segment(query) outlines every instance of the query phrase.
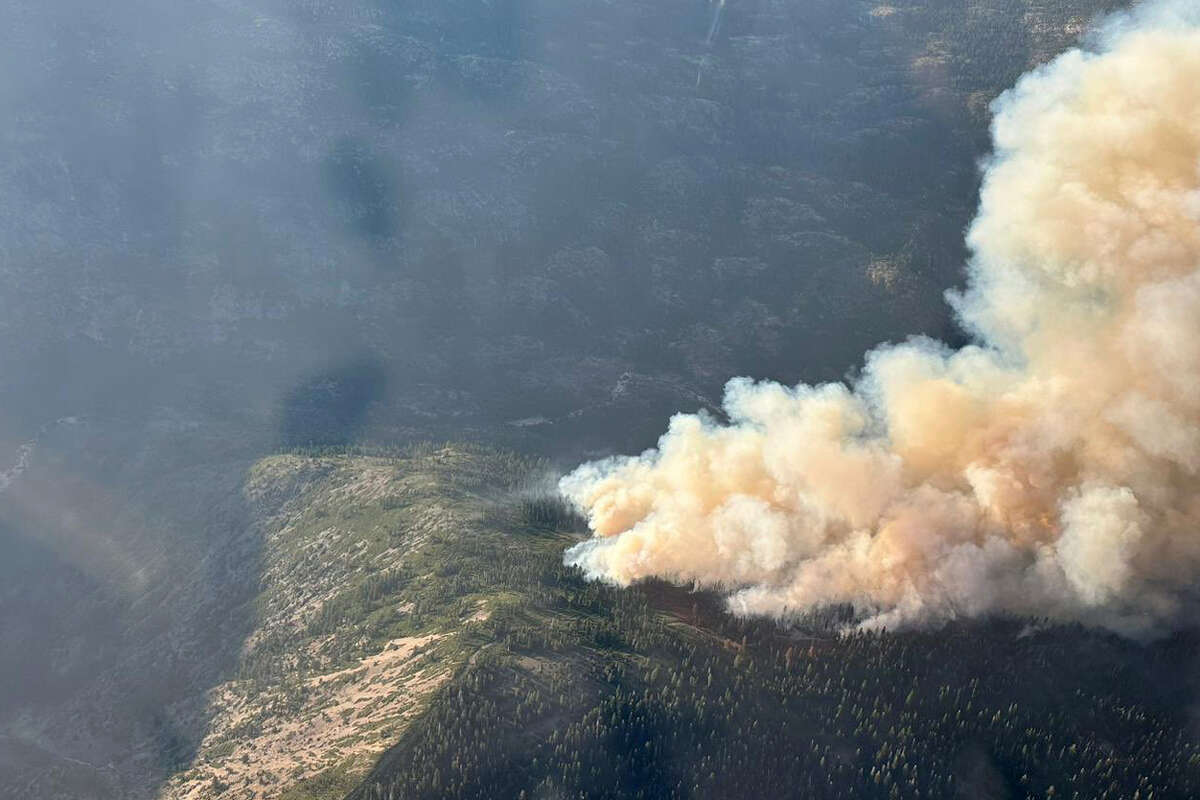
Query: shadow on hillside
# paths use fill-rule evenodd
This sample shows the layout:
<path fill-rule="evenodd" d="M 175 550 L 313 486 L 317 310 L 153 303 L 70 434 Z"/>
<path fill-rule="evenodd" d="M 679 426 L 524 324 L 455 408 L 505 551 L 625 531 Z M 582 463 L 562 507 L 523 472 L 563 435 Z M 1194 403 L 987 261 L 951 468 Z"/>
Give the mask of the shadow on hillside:
<path fill-rule="evenodd" d="M 259 582 L 261 543 L 240 489 L 251 456 L 244 438 L 216 428 L 151 422 L 83 421 L 48 431 L 31 449 L 25 468 L 0 495 L 0 686 L 0 797 L 24 797 L 35 786 L 39 795 L 87 798 L 150 797 L 166 776 L 190 763 L 207 725 L 204 692 L 232 676 L 239 651 L 254 622 L 250 602 Z"/>

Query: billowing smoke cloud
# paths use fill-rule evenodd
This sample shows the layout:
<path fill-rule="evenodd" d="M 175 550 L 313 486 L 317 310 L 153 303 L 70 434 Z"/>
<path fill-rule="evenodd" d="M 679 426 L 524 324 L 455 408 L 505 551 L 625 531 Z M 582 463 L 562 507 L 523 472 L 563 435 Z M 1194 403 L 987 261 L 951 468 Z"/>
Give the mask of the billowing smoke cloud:
<path fill-rule="evenodd" d="M 728 384 L 724 403 L 730 425 L 699 415 L 677 414 L 655 451 L 583 465 L 561 481 L 560 489 L 587 514 L 595 537 L 569 550 L 565 559 L 593 575 L 622 585 L 652 576 L 727 590 L 731 607 L 740 613 L 782 615 L 827 604 L 854 604 L 868 626 L 896 626 L 998 612 L 1030 613 L 1099 624 L 1130 634 L 1154 630 L 1179 619 L 1200 576 L 1200 13 L 1177 2 L 1110 22 L 1089 51 L 1074 50 L 1026 76 L 994 105 L 994 156 L 986 168 L 980 210 L 967 236 L 973 253 L 967 291 L 950 299 L 977 343 L 957 351 L 923 338 L 868 353 L 861 378 L 852 385 L 784 386 L 738 378 Z"/>

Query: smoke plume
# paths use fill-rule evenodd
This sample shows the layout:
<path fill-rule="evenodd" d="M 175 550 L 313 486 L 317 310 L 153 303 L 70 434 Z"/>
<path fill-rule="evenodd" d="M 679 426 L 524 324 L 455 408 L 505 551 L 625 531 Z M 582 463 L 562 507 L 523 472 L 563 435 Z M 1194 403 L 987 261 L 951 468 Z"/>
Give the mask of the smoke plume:
<path fill-rule="evenodd" d="M 994 155 L 986 167 L 979 212 L 967 235 L 972 254 L 967 291 L 949 298 L 976 343 L 957 351 L 925 338 L 875 349 L 853 385 L 786 386 L 736 377 L 725 389 L 726 425 L 701 414 L 677 414 L 654 451 L 583 465 L 560 481 L 561 491 L 586 514 L 595 535 L 565 556 L 592 576 L 623 585 L 652 576 L 725 590 L 737 613 L 783 615 L 828 604 L 853 604 L 868 626 L 898 626 L 1002 611 L 1074 619 L 1131 634 L 1149 632 L 1180 620 L 1200 571 L 1200 12 L 1175 2 L 1109 21 L 1088 50 L 1075 49 L 1025 77 L 994 104 Z"/>

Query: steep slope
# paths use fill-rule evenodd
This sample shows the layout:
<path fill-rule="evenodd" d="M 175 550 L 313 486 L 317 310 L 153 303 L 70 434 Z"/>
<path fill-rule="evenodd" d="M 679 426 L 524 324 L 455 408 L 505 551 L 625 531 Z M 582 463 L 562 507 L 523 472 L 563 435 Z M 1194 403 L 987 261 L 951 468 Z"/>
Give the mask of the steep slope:
<path fill-rule="evenodd" d="M 250 470 L 244 492 L 262 532 L 264 578 L 237 677 L 208 692 L 203 717 L 209 721 L 192 766 L 167 784 L 163 797 L 331 798 L 543 796 L 652 797 L 772 796 L 865 797 L 1041 796 L 1068 787 L 1080 797 L 1186 797 L 1200 790 L 1200 750 L 1189 732 L 1190 670 L 1197 644 L 1186 636 L 1144 647 L 1077 628 L 1047 628 L 1032 620 L 1001 620 L 922 633 L 835 636 L 845 617 L 837 610 L 787 626 L 729 618 L 711 597 L 653 584 L 623 592 L 585 581 L 560 560 L 578 522 L 556 502 L 535 492 L 543 465 L 479 446 L 419 447 L 389 455 L 286 455 L 264 459 Z"/>
<path fill-rule="evenodd" d="M 190 768 L 174 776 L 160 792 L 163 798 L 203 798 L 226 794 L 240 798 L 276 798 L 293 783 L 327 772 L 352 775 L 363 772 L 402 731 L 430 693 L 445 682 L 482 640 L 473 633 L 504 600 L 501 583 L 477 572 L 489 550 L 497 546 L 494 513 L 499 497 L 516 492 L 534 473 L 537 464 L 506 454 L 461 447 L 413 448 L 391 457 L 282 455 L 261 460 L 248 473 L 244 491 L 263 549 L 260 591 L 253 602 L 255 623 L 243 646 L 235 677 L 208 690 L 202 702 L 192 699 L 170 710 L 181 729 L 204 730 Z"/>
<path fill-rule="evenodd" d="M 252 459 L 240 438 L 225 426 L 186 426 L 153 416 L 136 429 L 93 418 L 64 419 L 30 442 L 0 500 L 0 797 L 80 800 L 151 797 L 159 780 L 191 757 L 194 731 L 178 725 L 167 707 L 200 693 L 229 673 L 251 624 L 248 616 L 259 569 L 259 548 L 241 486 Z"/>
<path fill-rule="evenodd" d="M 579 520 L 545 492 L 545 464 L 479 446 L 446 445 L 372 453 L 300 452 L 261 459 L 248 472 L 242 492 L 262 547 L 261 583 L 236 673 L 203 695 L 168 708 L 171 725 L 195 738 L 194 757 L 164 785 L 160 797 L 306 800 L 404 798 L 580 797 L 1005 797 L 1044 796 L 1172 798 L 1200 792 L 1200 748 L 1191 733 L 1194 687 L 1189 675 L 1200 651 L 1193 636 L 1143 646 L 1078 628 L 1048 627 L 1036 620 L 996 620 L 922 633 L 835 635 L 848 618 L 839 608 L 785 625 L 730 618 L 712 596 L 651 583 L 623 591 L 589 582 L 562 564 L 562 550 L 580 537 Z"/>
<path fill-rule="evenodd" d="M 525 603 L 489 620 L 487 654 L 467 661 L 349 798 L 356 800 L 411 798 L 843 798 L 1188 798 L 1200 791 L 1200 747 L 1193 729 L 1195 637 L 1142 646 L 1079 628 L 1048 627 L 1038 620 L 994 620 L 924 632 L 833 635 L 830 629 L 848 621 L 837 609 L 786 626 L 728 618 L 710 597 L 652 584 L 620 592 L 583 582 L 548 554 L 517 546 L 514 588 Z"/>

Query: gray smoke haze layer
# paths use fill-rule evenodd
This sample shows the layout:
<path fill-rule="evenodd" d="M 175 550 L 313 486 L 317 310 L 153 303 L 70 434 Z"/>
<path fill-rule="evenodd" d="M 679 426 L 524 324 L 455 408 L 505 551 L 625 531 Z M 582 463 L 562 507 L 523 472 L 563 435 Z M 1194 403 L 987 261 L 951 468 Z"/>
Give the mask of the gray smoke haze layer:
<path fill-rule="evenodd" d="M 655 451 L 583 465 L 562 480 L 559 488 L 587 514 L 595 537 L 567 551 L 566 561 L 621 586 L 650 576 L 727 590 L 735 612 L 776 616 L 827 604 L 854 604 L 869 626 L 895 626 L 999 612 L 1029 613 L 1085 621 L 1135 635 L 1175 623 L 1187 606 L 1200 570 L 1200 92 L 1200 10 L 1195 3 L 1160 3 L 1106 22 L 1087 49 L 1074 49 L 1024 78 L 994 104 L 994 155 L 986 167 L 979 211 L 967 235 L 972 254 L 967 291 L 949 299 L 977 342 L 958 351 L 924 338 L 874 349 L 855 383 L 789 387 L 737 377 L 726 388 L 727 426 L 702 415 L 677 414 Z"/>

